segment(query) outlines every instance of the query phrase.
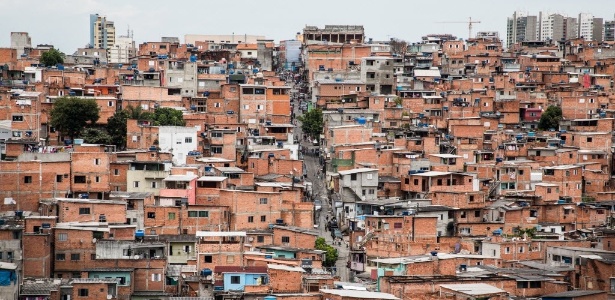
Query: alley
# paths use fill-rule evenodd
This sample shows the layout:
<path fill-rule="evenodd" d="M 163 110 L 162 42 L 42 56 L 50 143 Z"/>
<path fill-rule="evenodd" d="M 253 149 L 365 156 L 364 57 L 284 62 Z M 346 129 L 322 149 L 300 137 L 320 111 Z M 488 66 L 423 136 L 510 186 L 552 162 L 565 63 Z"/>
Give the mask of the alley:
<path fill-rule="evenodd" d="M 334 242 L 330 232 L 326 230 L 326 226 L 327 220 L 331 219 L 334 215 L 333 208 L 329 202 L 329 198 L 327 188 L 326 175 L 323 174 L 323 169 L 320 163 L 320 157 L 307 151 L 303 157 L 307 176 L 305 180 L 312 183 L 312 201 L 318 199 L 322 200 L 322 208 L 315 212 L 315 220 L 314 224 L 317 225 L 321 236 L 325 238 L 328 244 L 333 245 L 338 251 L 338 258 L 335 271 L 336 275 L 340 276 L 340 281 L 346 282 L 350 280 L 347 264 L 349 250 L 347 237 L 344 237 L 344 241 L 339 245 Z M 315 148 L 310 141 L 302 141 L 303 134 L 301 130 L 301 122 L 297 120 L 294 134 L 296 138 L 301 141 L 301 144 L 304 149 L 311 149 Z M 302 114 L 299 100 L 295 100 L 294 112 L 297 117 Z"/>

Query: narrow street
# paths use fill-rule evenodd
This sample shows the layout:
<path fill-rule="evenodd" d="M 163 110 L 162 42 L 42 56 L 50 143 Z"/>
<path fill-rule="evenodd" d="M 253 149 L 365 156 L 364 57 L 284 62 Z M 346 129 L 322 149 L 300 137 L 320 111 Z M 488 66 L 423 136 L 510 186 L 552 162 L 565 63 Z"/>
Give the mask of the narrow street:
<path fill-rule="evenodd" d="M 329 220 L 334 216 L 333 209 L 329 202 L 326 179 L 322 172 L 323 167 L 321 166 L 319 156 L 309 153 L 307 151 L 303 158 L 307 173 L 306 181 L 312 182 L 312 200 L 320 199 L 322 202 L 322 206 L 321 210 L 315 212 L 315 225 L 317 225 L 321 236 L 325 238 L 328 244 L 333 245 L 338 251 L 338 261 L 337 259 L 335 274 L 340 276 L 340 281 L 346 282 L 350 280 L 347 264 L 349 249 L 347 246 L 348 238 L 344 236 L 344 241 L 339 245 L 335 244 L 330 232 L 326 230 L 327 216 Z M 300 140 L 300 143 L 304 149 L 309 149 L 314 147 L 310 141 L 303 141 L 302 137 L 301 122 L 297 119 L 294 135 L 296 139 Z M 296 99 L 294 103 L 294 111 L 296 118 L 302 114 L 300 107 L 300 100 Z M 318 171 L 322 171 L 319 177 Z"/>

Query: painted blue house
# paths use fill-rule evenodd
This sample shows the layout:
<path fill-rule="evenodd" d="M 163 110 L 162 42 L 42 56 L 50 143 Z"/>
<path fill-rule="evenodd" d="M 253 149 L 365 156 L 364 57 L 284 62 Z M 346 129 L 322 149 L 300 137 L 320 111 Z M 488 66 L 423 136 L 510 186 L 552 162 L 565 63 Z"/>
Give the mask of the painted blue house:
<path fill-rule="evenodd" d="M 107 278 L 118 279 L 118 286 L 131 286 L 131 275 L 134 269 L 128 268 L 114 268 L 112 269 L 88 269 L 88 278 Z"/>
<path fill-rule="evenodd" d="M 269 280 L 267 272 L 267 267 L 252 266 L 243 268 L 238 266 L 218 266 L 214 268 L 214 273 L 222 275 L 223 280 L 215 283 L 214 290 L 219 291 L 245 291 L 245 286 L 258 285 L 264 285 L 268 284 Z"/>

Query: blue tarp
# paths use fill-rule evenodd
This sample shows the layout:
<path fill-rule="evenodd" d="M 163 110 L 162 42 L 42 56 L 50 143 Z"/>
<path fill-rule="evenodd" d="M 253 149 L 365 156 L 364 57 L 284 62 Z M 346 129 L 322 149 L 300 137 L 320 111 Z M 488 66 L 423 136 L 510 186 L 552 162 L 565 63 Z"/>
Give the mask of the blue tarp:
<path fill-rule="evenodd" d="M 14 271 L 10 270 L 0 270 L 0 286 L 10 286 L 12 281 L 14 285 L 16 281 L 16 275 Z"/>

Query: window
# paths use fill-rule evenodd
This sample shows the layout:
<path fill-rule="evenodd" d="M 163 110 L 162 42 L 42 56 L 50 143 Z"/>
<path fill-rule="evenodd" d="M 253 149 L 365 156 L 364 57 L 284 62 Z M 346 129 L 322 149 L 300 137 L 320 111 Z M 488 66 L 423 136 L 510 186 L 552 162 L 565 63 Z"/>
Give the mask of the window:
<path fill-rule="evenodd" d="M 262 222 L 266 222 L 266 217 L 267 216 L 263 215 L 260 217 L 261 221 Z"/>
<path fill-rule="evenodd" d="M 90 213 L 90 208 L 88 207 L 83 207 L 79 208 L 79 214 L 82 215 L 89 215 Z"/>
<path fill-rule="evenodd" d="M 60 254 L 56 254 L 56 260 L 59 261 L 65 261 L 65 254 L 63 253 L 58 253 Z"/>
<path fill-rule="evenodd" d="M 22 122 L 23 120 L 23 116 L 21 115 L 13 115 L 12 117 L 12 121 L 15 122 Z"/>
<path fill-rule="evenodd" d="M 587 142 L 590 143 L 594 140 L 593 139 L 592 137 L 587 137 Z"/>
<path fill-rule="evenodd" d="M 351 174 L 351 179 L 352 181 L 356 181 L 357 179 L 357 174 L 355 173 L 356 174 Z"/>
<path fill-rule="evenodd" d="M 58 236 L 58 241 L 67 241 L 67 233 L 59 233 Z"/>
<path fill-rule="evenodd" d="M 74 183 L 86 183 L 86 176 L 74 176 Z"/>
<path fill-rule="evenodd" d="M 133 181 L 133 186 L 134 188 L 138 188 L 139 186 L 139 181 Z"/>
<path fill-rule="evenodd" d="M 264 243 L 264 236 L 257 236 L 257 242 L 260 243 Z"/>
<path fill-rule="evenodd" d="M 257 105 L 257 110 L 260 110 L 258 111 L 263 110 L 264 106 L 262 105 Z"/>
<path fill-rule="evenodd" d="M 401 222 L 397 222 L 395 223 L 394 224 L 394 229 L 400 229 L 402 228 L 402 224 Z"/>
<path fill-rule="evenodd" d="M 366 174 L 366 178 L 369 180 L 373 179 L 373 174 L 369 173 L 371 174 Z"/>
<path fill-rule="evenodd" d="M 82 288 L 78 290 L 78 295 L 81 297 L 88 297 L 89 295 L 89 290 L 84 288 Z"/>
<path fill-rule="evenodd" d="M 199 211 L 198 213 L 199 217 L 208 217 L 209 215 L 208 216 L 208 211 Z"/>
<path fill-rule="evenodd" d="M 204 262 L 207 263 L 212 263 L 213 261 L 213 256 L 209 255 L 205 255 L 207 256 L 204 256 Z"/>
<path fill-rule="evenodd" d="M 248 216 L 248 223 L 253 223 L 254 221 L 254 217 L 252 216 Z"/>
<path fill-rule="evenodd" d="M 114 104 L 113 101 L 108 101 L 108 105 L 109 107 L 113 107 Z"/>
<path fill-rule="evenodd" d="M 222 146 L 211 146 L 211 153 L 214 154 L 221 154 L 222 152 Z"/>
<path fill-rule="evenodd" d="M 151 188 L 157 188 L 157 182 L 156 181 L 152 181 L 151 184 Z"/>
<path fill-rule="evenodd" d="M 413 182 L 414 185 L 419 185 L 419 180 L 418 179 L 414 179 Z"/>
<path fill-rule="evenodd" d="M 63 178 L 63 175 L 56 175 L 56 182 L 62 182 Z"/>
<path fill-rule="evenodd" d="M 169 212 L 168 215 L 168 220 L 175 220 L 176 214 L 175 212 Z"/>
<path fill-rule="evenodd" d="M 240 276 L 231 276 L 231 284 L 240 284 Z"/>
<path fill-rule="evenodd" d="M 184 142 L 187 143 L 192 143 L 192 137 L 185 137 L 185 138 Z"/>
<path fill-rule="evenodd" d="M 94 160 L 94 164 L 96 165 L 100 165 L 100 159 L 99 158 L 95 158 Z"/>
<path fill-rule="evenodd" d="M 260 198 L 259 203 L 262 204 L 267 204 L 268 200 L 267 198 Z"/>
<path fill-rule="evenodd" d="M 222 106 L 219 104 L 221 103 L 217 102 L 215 104 L 214 102 L 214 107 L 218 108 Z"/>
<path fill-rule="evenodd" d="M 156 216 L 155 212 L 148 212 L 147 215 L 148 218 L 155 219 L 156 217 Z"/>
<path fill-rule="evenodd" d="M 120 174 L 120 173 L 119 169 L 114 169 L 114 176 L 119 176 Z"/>
<path fill-rule="evenodd" d="M 161 274 L 152 274 L 151 279 L 151 281 L 161 281 Z"/>
<path fill-rule="evenodd" d="M 95 176 L 95 182 L 98 183 L 100 182 L 100 177 L 99 176 Z"/>
<path fill-rule="evenodd" d="M 282 243 L 289 243 L 290 241 L 290 237 L 288 236 L 282 236 Z"/>
<path fill-rule="evenodd" d="M 477 210 L 475 212 L 475 217 L 480 217 L 480 212 L 481 211 Z"/>
<path fill-rule="evenodd" d="M 32 183 L 32 176 L 24 176 L 24 183 Z"/>
<path fill-rule="evenodd" d="M 79 261 L 80 259 L 80 254 L 78 253 L 72 253 L 71 256 L 71 261 Z"/>

